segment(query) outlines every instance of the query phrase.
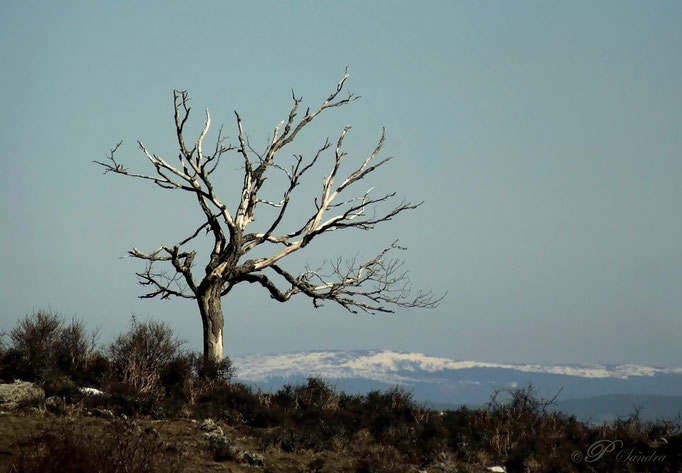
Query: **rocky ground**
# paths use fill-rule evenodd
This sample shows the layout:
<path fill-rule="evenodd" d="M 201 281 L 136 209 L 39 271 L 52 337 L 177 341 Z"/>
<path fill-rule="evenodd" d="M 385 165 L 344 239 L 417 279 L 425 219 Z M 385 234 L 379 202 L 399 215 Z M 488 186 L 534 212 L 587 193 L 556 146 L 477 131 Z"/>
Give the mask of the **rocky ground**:
<path fill-rule="evenodd" d="M 644 421 L 637 410 L 630 416 L 605 424 L 586 423 L 550 408 L 555 400 L 542 398 L 532 385 L 496 390 L 483 408 L 460 408 L 441 411 L 417 403 L 412 394 L 401 387 L 349 395 L 317 377 L 267 393 L 233 380 L 234 368 L 229 358 L 207 366 L 201 354 L 179 350 L 180 343 L 168 326 L 153 322 L 136 322 L 108 348 L 100 352 L 79 321 L 66 322 L 54 314 L 39 312 L 19 320 L 7 344 L 0 336 L 0 473 L 177 473 L 213 471 L 249 472 L 360 473 L 536 472 L 569 473 L 577 471 L 670 473 L 682 470 L 682 428 L 679 418 Z M 591 455 L 608 443 L 608 455 Z M 149 346 L 164 348 L 150 351 Z"/>
<path fill-rule="evenodd" d="M 126 467 L 112 470 L 155 471 L 205 471 L 245 472 L 253 471 L 294 472 L 355 471 L 353 463 L 346 454 L 339 452 L 325 452 L 321 454 L 310 452 L 284 452 L 280 448 L 264 447 L 256 436 L 251 435 L 246 428 L 241 431 L 225 424 L 208 419 L 201 421 L 190 419 L 159 420 L 118 417 L 106 409 L 87 410 L 77 406 L 67 405 L 56 398 L 44 398 L 44 391 L 31 383 L 18 383 L 0 385 L 0 472 L 36 470 L 45 465 L 52 465 L 59 471 L 59 463 L 63 461 L 65 470 L 69 461 L 81 451 L 87 456 L 100 455 L 94 462 L 106 468 L 117 462 Z M 21 407 L 36 403 L 40 407 Z M 92 460 L 80 459 L 84 464 Z"/>
<path fill-rule="evenodd" d="M 96 463 L 103 466 L 108 463 L 127 462 L 133 471 L 234 472 L 302 473 L 363 472 L 407 472 L 488 471 L 484 467 L 459 469 L 435 466 L 423 470 L 393 462 L 390 453 L 378 450 L 370 452 L 358 443 L 356 447 L 340 444 L 336 450 L 322 452 L 302 451 L 288 452 L 278 447 L 263 445 L 261 432 L 236 429 L 221 422 L 185 419 L 163 420 L 114 418 L 106 412 L 86 413 L 73 412 L 56 415 L 40 407 L 23 411 L 3 412 L 0 416 L 0 472 L 36 471 L 48 464 L 57 468 L 49 471 L 61 471 L 58 463 L 68 461 L 62 457 L 66 450 L 71 451 L 75 443 L 82 442 L 85 448 L 91 448 L 85 455 L 97 455 Z"/>
<path fill-rule="evenodd" d="M 20 381 L 0 385 L 0 472 L 41 472 L 100 471 L 104 473 L 124 471 L 132 473 L 162 472 L 166 473 L 207 471 L 284 473 L 289 472 L 313 473 L 352 472 L 379 473 L 472 471 L 490 471 L 482 466 L 446 465 L 447 461 L 424 469 L 402 462 L 399 453 L 390 447 L 374 444 L 368 432 L 361 432 L 350 442 L 339 439 L 331 448 L 319 451 L 288 447 L 286 439 L 273 445 L 273 438 L 288 438 L 285 430 L 253 428 L 243 425 L 236 426 L 210 419 L 170 419 L 160 420 L 141 417 L 132 418 L 101 408 L 87 408 L 82 404 L 69 404 L 57 397 L 46 397 L 43 389 L 32 383 Z M 84 388 L 80 390 L 85 396 L 102 395 L 101 391 Z"/>
<path fill-rule="evenodd" d="M 131 427 L 160 449 L 160 454 L 170 462 L 180 462 L 181 470 L 192 472 L 198 471 L 250 472 L 254 471 L 281 472 L 300 472 L 355 471 L 352 460 L 342 452 L 324 452 L 320 454 L 309 452 L 288 453 L 276 448 L 261 449 L 258 439 L 221 423 L 206 422 L 202 423 L 192 420 L 142 420 L 128 421 Z M 114 424 L 122 420 L 103 417 L 81 416 L 56 417 L 36 409 L 23 413 L 5 413 L 0 416 L 0 472 L 12 471 L 11 465 L 24 462 L 30 457 L 40 454 L 39 450 L 54 441 L 55 434 L 75 433 L 86 438 L 108 438 L 112 430 L 125 428 Z M 111 458 L 101 458 L 101 462 L 111 461 Z M 121 447 L 112 443 L 111 450 Z"/>
<path fill-rule="evenodd" d="M 77 388 L 71 399 L 48 395 L 39 385 L 23 382 L 0 384 L 0 473 L 180 473 L 209 471 L 283 473 L 393 473 L 572 472 L 576 471 L 673 473 L 682 469 L 682 438 L 678 421 L 643 423 L 636 417 L 620 420 L 612 425 L 585 425 L 572 418 L 539 410 L 543 403 L 529 396 L 531 391 L 518 391 L 511 401 L 484 409 L 438 412 L 416 407 L 399 391 L 369 395 L 340 407 L 339 395 L 314 379 L 291 391 L 301 406 L 282 412 L 282 393 L 275 395 L 258 394 L 237 385 L 225 385 L 218 392 L 232 397 L 216 400 L 199 410 L 155 410 L 138 399 L 116 398 L 92 388 Z M 239 401 L 240 409 L 225 410 L 229 403 Z M 312 403 L 311 394 L 327 394 Z M 622 452 L 636 455 L 623 461 Z"/>

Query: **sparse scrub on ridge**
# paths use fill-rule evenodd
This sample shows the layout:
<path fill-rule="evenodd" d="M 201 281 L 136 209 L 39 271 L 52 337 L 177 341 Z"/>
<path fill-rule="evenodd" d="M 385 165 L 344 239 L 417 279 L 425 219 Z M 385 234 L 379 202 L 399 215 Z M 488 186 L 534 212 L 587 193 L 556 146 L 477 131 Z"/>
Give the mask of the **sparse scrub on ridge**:
<path fill-rule="evenodd" d="M 70 402 L 84 401 L 88 405 L 102 400 L 84 399 L 79 387 L 101 388 L 109 393 L 106 402 L 123 413 L 143 412 L 148 415 L 153 412 L 170 414 L 182 411 L 186 405 L 193 404 L 199 395 L 221 384 L 227 384 L 234 374 L 234 367 L 229 359 L 206 362 L 200 354 L 182 349 L 183 343 L 166 323 L 149 320 L 141 321 L 132 316 L 129 330 L 119 335 L 107 348 L 97 345 L 97 331 L 89 333 L 83 321 L 75 318 L 68 322 L 60 314 L 47 311 L 39 311 L 19 319 L 16 326 L 0 339 L 0 382 L 19 380 L 35 382 L 44 388 L 47 396 L 58 396 Z"/>
<path fill-rule="evenodd" d="M 425 472 L 480 471 L 491 465 L 503 465 L 508 472 L 616 471 L 673 472 L 682 468 L 682 429 L 679 419 L 644 422 L 636 409 L 630 417 L 598 425 L 580 422 L 576 418 L 551 409 L 555 399 L 542 399 L 532 385 L 495 391 L 485 408 L 435 411 L 416 402 L 410 392 L 398 386 L 387 390 L 352 395 L 339 391 L 320 378 L 310 378 L 300 384 L 289 384 L 274 392 L 263 392 L 253 387 L 232 381 L 235 369 L 229 359 L 207 366 L 202 354 L 182 350 L 182 343 L 165 323 L 133 320 L 128 331 L 120 335 L 106 350 L 99 351 L 81 323 L 64 321 L 58 315 L 41 312 L 21 319 L 0 347 L 0 368 L 4 381 L 11 381 L 22 373 L 45 388 L 47 396 L 60 396 L 59 409 L 43 400 L 26 406 L 25 415 L 41 415 L 46 425 L 32 432 L 30 441 L 12 444 L 14 471 L 89 471 L 93 455 L 101 455 L 105 448 L 117 448 L 121 466 L 107 471 L 168 471 L 153 469 L 178 455 L 178 450 L 166 449 L 170 441 L 163 443 L 132 426 L 137 422 L 181 423 L 180 418 L 218 422 L 236 438 L 249 440 L 249 448 L 264 456 L 267 471 L 268 458 L 307 458 L 309 471 L 390 472 Z M 576 460 L 575 454 L 587 455 L 588 448 L 599 441 L 617 441 L 641 458 L 622 463 L 615 462 L 615 453 L 588 461 Z M 101 439 L 78 429 L 94 420 L 88 414 L 112 419 Z M 86 375 L 76 372 L 79 365 L 106 395 L 85 396 L 78 389 Z M 205 439 L 199 436 L 202 447 L 193 454 L 205 454 L 207 460 L 236 461 L 229 456 L 215 456 Z M 55 470 L 53 459 L 63 459 L 64 469 Z M 641 460 L 648 453 L 656 454 L 657 462 Z M 124 416 L 132 423 L 116 423 Z M 270 471 L 291 471 L 281 466 Z"/>

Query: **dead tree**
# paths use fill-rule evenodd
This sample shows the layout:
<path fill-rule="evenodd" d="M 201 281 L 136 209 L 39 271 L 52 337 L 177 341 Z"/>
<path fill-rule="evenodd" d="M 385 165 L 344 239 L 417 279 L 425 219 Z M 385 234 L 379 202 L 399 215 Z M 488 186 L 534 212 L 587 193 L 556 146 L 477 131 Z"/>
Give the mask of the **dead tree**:
<path fill-rule="evenodd" d="M 385 138 L 385 129 L 373 151 L 348 176 L 339 176 L 340 165 L 347 155 L 341 148 L 350 126 L 344 128 L 335 144 L 327 139 L 310 160 L 296 154 L 289 168 L 277 160 L 280 151 L 295 139 L 308 124 L 328 109 L 345 106 L 358 98 L 353 94 L 341 95 L 348 76 L 347 71 L 332 93 L 312 112 L 309 107 L 299 120 L 299 110 L 302 100 L 292 93 L 293 105 L 286 119 L 276 126 L 264 152 L 258 153 L 250 145 L 239 114 L 235 112 L 238 144 L 224 145 L 225 140 L 220 132 L 215 145 L 208 154 L 202 147 L 212 120 L 207 109 L 205 124 L 196 141 L 187 144 L 184 129 L 190 115 L 189 98 L 186 91 L 174 91 L 174 117 L 180 161 L 175 166 L 162 157 L 152 153 L 138 140 L 138 145 L 155 169 L 155 174 L 141 174 L 131 171 L 118 162 L 115 155 L 120 146 L 120 142 L 110 151 L 105 162 L 94 161 L 108 172 L 149 181 L 164 189 L 180 189 L 196 200 L 203 214 L 202 223 L 185 238 L 173 245 L 163 245 L 150 253 L 133 248 L 128 255 L 146 261 L 146 268 L 137 274 L 140 283 L 150 289 L 141 298 L 188 298 L 197 300 L 202 322 L 205 361 L 222 360 L 224 318 L 221 301 L 237 284 L 245 282 L 262 285 L 276 301 L 285 302 L 298 293 L 308 296 L 316 308 L 324 301 L 332 301 L 352 312 L 392 312 L 394 307 L 434 308 L 440 301 L 430 291 L 413 293 L 407 273 L 398 259 L 389 259 L 388 252 L 404 249 L 395 242 L 364 263 L 335 261 L 324 271 L 307 268 L 298 275 L 282 266 L 285 257 L 304 248 L 314 239 L 333 231 L 355 228 L 368 230 L 422 204 L 401 203 L 379 213 L 377 205 L 391 200 L 395 193 L 372 197 L 369 191 L 348 198 L 346 190 L 392 159 L 377 159 Z M 334 163 L 323 181 L 321 192 L 314 200 L 315 209 L 294 228 L 282 232 L 280 225 L 290 204 L 293 193 L 303 177 L 327 150 Z M 233 151 L 243 163 L 243 183 L 237 209 L 232 209 L 218 195 L 211 178 L 223 155 Z M 211 235 L 212 250 L 202 275 L 196 276 L 193 266 L 197 251 L 185 248 L 203 232 Z M 283 172 L 287 181 L 280 202 L 266 201 L 259 196 L 269 172 Z M 274 217 L 261 233 L 246 231 L 260 204 L 275 208 Z M 248 258 L 251 250 L 269 247 L 268 257 Z M 169 265 L 166 270 L 156 270 L 159 264 Z"/>

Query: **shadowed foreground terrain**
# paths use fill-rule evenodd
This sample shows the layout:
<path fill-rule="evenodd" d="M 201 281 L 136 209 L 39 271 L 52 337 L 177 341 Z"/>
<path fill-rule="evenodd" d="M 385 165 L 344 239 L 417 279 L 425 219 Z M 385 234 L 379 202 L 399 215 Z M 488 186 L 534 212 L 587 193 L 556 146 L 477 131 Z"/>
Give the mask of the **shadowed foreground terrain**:
<path fill-rule="evenodd" d="M 490 402 L 482 408 L 438 411 L 424 407 L 400 387 L 363 394 L 344 394 L 316 377 L 269 393 L 231 381 L 234 370 L 229 360 L 208 367 L 198 354 L 181 350 L 182 344 L 165 324 L 132 320 L 130 329 L 105 348 L 97 347 L 79 321 L 66 322 L 54 314 L 40 313 L 27 316 L 9 334 L 9 343 L 0 346 L 0 454 L 0 471 L 23 472 L 192 472 L 196 471 L 333 472 L 399 473 L 404 472 L 567 472 L 571 471 L 678 472 L 682 466 L 682 433 L 679 420 L 642 421 L 636 409 L 630 417 L 598 425 L 582 423 L 573 417 L 552 409 L 553 399 L 540 399 L 532 385 L 493 393 Z"/>
<path fill-rule="evenodd" d="M 201 423 L 188 419 L 166 420 L 142 419 L 128 420 L 91 417 L 57 417 L 47 414 L 34 412 L 1 416 L 0 428 L 0 471 L 37 472 L 169 472 L 221 471 L 230 472 L 267 471 L 276 472 L 305 471 L 355 471 L 352 459 L 340 452 L 329 451 L 317 453 L 311 451 L 287 452 L 273 447 L 262 449 L 262 456 L 266 459 L 265 468 L 230 458 L 227 451 L 222 453 L 211 448 L 206 433 L 200 429 Z M 221 422 L 217 424 L 227 437 L 236 438 L 239 446 L 254 451 L 259 450 L 259 440 Z"/>
<path fill-rule="evenodd" d="M 531 397 L 529 389 L 514 391 L 507 400 L 477 410 L 431 411 L 412 403 L 408 394 L 399 390 L 351 397 L 337 393 L 316 379 L 309 379 L 309 383 L 272 394 L 257 393 L 242 385 L 224 385 L 198 400 L 193 410 L 172 412 L 164 400 L 150 403 L 148 399 L 117 396 L 84 396 L 78 401 L 51 397 L 0 415 L 0 471 L 25 472 L 191 472 L 195 471 L 334 472 L 482 472 L 493 466 L 504 466 L 507 471 L 625 471 L 677 472 L 681 466 L 682 436 L 677 422 L 642 423 L 634 416 L 607 425 L 588 426 L 562 414 L 546 412 L 544 402 Z"/>

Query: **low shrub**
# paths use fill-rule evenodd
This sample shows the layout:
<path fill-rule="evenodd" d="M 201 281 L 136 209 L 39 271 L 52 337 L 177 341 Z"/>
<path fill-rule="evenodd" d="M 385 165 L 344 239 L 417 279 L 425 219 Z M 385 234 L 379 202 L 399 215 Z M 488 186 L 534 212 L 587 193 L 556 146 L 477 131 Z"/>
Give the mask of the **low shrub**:
<path fill-rule="evenodd" d="M 399 451 L 390 445 L 372 445 L 363 449 L 362 451 L 358 452 L 358 457 L 355 464 L 355 473 L 406 473 L 413 470 L 404 460 Z"/>
<path fill-rule="evenodd" d="M 174 335 L 172 330 L 166 323 L 150 320 L 140 322 L 133 315 L 128 332 L 119 335 L 109 347 L 108 352 L 111 364 L 111 368 L 116 381 L 130 385 L 140 395 L 160 396 L 161 391 L 160 377 L 164 369 L 180 355 L 180 347 L 185 343 Z"/>

